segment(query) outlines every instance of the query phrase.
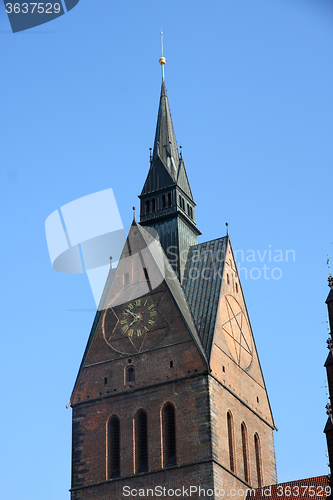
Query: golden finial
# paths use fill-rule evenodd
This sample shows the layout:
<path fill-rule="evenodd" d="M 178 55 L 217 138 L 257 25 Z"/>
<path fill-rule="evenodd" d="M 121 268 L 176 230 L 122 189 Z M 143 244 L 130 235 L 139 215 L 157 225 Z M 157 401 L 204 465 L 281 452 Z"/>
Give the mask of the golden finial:
<path fill-rule="evenodd" d="M 163 55 L 163 33 L 162 31 L 160 32 L 161 38 L 161 59 L 160 57 L 159 62 L 162 68 L 162 81 L 164 81 L 164 65 L 166 64 L 166 60 L 164 56 Z"/>

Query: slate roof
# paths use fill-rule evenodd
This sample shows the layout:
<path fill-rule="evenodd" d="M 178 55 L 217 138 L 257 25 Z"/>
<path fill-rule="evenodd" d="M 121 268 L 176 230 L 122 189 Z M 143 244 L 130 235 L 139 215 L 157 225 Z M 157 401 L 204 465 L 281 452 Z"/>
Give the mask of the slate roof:
<path fill-rule="evenodd" d="M 182 284 L 187 303 L 191 311 L 198 334 L 209 360 L 211 350 L 215 325 L 218 306 L 221 288 L 224 265 L 228 241 L 228 235 L 221 238 L 190 247 L 189 251 Z"/>
<path fill-rule="evenodd" d="M 137 227 L 152 255 L 156 264 L 159 266 L 161 273 L 165 273 L 165 282 L 171 293 L 186 324 L 197 346 L 208 366 L 208 357 L 206 351 L 203 346 L 200 336 L 197 331 L 188 302 L 183 289 L 176 274 L 171 265 L 160 243 L 143 227 L 135 222 Z"/>
<path fill-rule="evenodd" d="M 328 476 L 326 475 L 314 477 L 288 482 L 265 486 L 251 490 L 252 492 L 247 493 L 246 500 L 252 499 L 261 500 L 311 500 L 320 498 L 324 499 L 329 495 L 324 493 L 327 486 L 327 492 L 329 493 L 329 489 Z"/>

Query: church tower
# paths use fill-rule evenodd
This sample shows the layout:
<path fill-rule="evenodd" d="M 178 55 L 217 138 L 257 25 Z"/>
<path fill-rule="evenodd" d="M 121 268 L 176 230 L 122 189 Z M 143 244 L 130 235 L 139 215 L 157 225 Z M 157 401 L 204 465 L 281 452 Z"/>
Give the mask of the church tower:
<path fill-rule="evenodd" d="M 134 219 L 116 270 L 111 271 L 95 318 L 70 400 L 73 416 L 71 500 L 104 500 L 140 497 L 154 498 L 189 497 L 196 499 L 245 498 L 247 489 L 277 482 L 273 434 L 275 427 L 229 236 L 198 244 L 195 220 L 195 205 L 182 156 L 178 151 L 163 78 L 153 153 L 147 178 L 141 193 L 141 223 Z"/>

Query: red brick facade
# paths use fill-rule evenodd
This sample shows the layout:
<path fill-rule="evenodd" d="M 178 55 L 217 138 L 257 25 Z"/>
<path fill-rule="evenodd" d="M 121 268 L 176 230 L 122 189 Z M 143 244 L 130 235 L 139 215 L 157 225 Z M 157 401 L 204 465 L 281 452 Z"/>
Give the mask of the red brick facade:
<path fill-rule="evenodd" d="M 72 476 L 71 500 L 100 500 L 126 498 L 126 488 L 144 490 L 157 487 L 182 491 L 191 487 L 191 498 L 200 498 L 199 492 L 195 492 L 195 487 L 204 489 L 208 498 L 220 498 L 213 488 L 225 491 L 225 498 L 234 498 L 233 491 L 237 491 L 237 497 L 245 497 L 247 488 L 258 485 L 258 466 L 261 484 L 273 483 L 276 479 L 273 433 L 274 426 L 254 344 L 251 368 L 243 369 L 228 353 L 219 324 L 221 315 L 219 311 L 210 363 L 205 358 L 188 326 L 167 282 L 163 282 L 141 299 L 141 305 L 147 301 L 155 304 L 158 314 L 162 317 L 157 330 L 149 333 L 157 338 L 150 348 L 140 347 L 140 352 L 124 353 L 117 352 L 105 341 L 112 330 L 120 327 L 115 318 L 107 321 L 103 320 L 107 310 L 98 312 L 71 400 L 73 411 Z M 175 410 L 176 464 L 165 467 L 163 456 L 163 433 L 162 410 L 168 402 Z M 136 469 L 135 418 L 140 409 L 147 415 L 148 471 L 138 473 Z M 115 415 L 119 420 L 120 458 L 120 477 L 110 478 L 108 455 L 108 422 Z M 223 302 L 225 292 L 232 292 L 228 287 L 226 273 L 234 272 L 239 284 L 237 299 L 245 309 L 245 305 L 230 248 L 231 269 L 226 268 L 221 295 L 219 301 Z M 116 282 L 118 294 L 124 272 L 128 270 L 128 260 L 123 266 L 121 260 L 112 287 Z M 144 247 L 141 239 L 131 241 L 131 254 Z M 128 367 L 134 367 L 135 380 L 128 381 L 126 375 Z M 128 305 L 120 305 L 114 311 L 128 310 Z M 131 269 L 131 280 L 138 273 L 138 269 Z M 248 482 L 245 478 L 245 461 L 248 469 Z M 255 448 L 255 435 L 258 441 L 259 451 Z M 114 343 L 119 351 L 124 344 Z M 122 260 L 129 256 L 127 247 Z"/>

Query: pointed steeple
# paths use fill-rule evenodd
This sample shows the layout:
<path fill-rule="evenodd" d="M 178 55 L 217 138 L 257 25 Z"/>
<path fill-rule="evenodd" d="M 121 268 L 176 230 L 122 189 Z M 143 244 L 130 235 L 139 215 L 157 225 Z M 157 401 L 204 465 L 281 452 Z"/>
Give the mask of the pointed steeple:
<path fill-rule="evenodd" d="M 162 56 L 159 61 L 162 67 L 162 82 L 153 152 L 150 158 L 150 168 L 140 196 L 140 225 L 148 227 L 152 227 L 158 234 L 160 242 L 178 278 L 182 282 L 188 250 L 193 245 L 197 245 L 197 236 L 201 234 L 196 226 L 195 217 L 195 204 L 186 171 L 182 155 L 178 151 L 164 79 L 164 67 L 166 60 L 163 55 L 163 35 L 161 31 Z"/>
<path fill-rule="evenodd" d="M 153 162 L 160 158 L 174 181 L 176 181 L 179 164 L 179 157 L 175 134 L 172 121 L 168 99 L 164 79 L 162 82 L 157 122 L 154 145 L 153 152 Z"/>

